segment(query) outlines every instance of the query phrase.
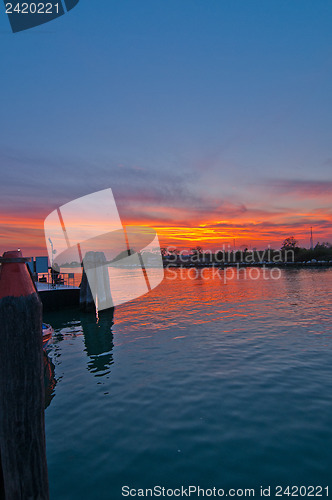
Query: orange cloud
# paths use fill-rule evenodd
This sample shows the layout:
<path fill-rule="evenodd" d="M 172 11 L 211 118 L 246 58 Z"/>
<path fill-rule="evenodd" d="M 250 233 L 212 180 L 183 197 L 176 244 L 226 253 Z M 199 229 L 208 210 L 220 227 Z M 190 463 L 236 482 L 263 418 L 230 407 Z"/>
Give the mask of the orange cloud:
<path fill-rule="evenodd" d="M 302 246 L 309 246 L 310 226 L 313 226 L 315 241 L 332 241 L 332 209 L 325 207 L 318 207 L 311 210 L 306 209 L 297 210 L 282 208 L 266 210 L 262 208 L 237 206 L 225 205 L 221 207 L 211 207 L 211 213 L 205 208 L 200 216 L 200 209 L 191 209 L 187 207 L 170 207 L 163 205 L 154 206 L 151 202 L 142 212 L 130 217 L 136 211 L 132 210 L 122 215 L 123 225 L 146 226 L 153 227 L 157 232 L 162 246 L 174 245 L 180 248 L 189 248 L 199 245 L 207 249 L 216 249 L 228 244 L 232 246 L 235 238 L 235 243 L 238 248 L 242 246 L 263 248 L 269 245 L 275 248 L 279 248 L 286 237 L 293 235 L 299 240 Z M 26 256 L 42 254 L 46 254 L 43 226 L 43 221 L 38 214 L 23 216 L 2 213 L 0 217 L 0 252 L 17 248 L 21 248 Z"/>

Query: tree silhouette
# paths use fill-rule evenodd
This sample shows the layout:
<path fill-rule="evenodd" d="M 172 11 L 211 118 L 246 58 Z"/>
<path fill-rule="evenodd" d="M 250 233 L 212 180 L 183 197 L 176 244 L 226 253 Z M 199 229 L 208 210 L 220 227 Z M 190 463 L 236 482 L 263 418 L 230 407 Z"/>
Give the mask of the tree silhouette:
<path fill-rule="evenodd" d="M 287 238 L 286 238 L 283 243 L 281 249 L 284 250 L 295 250 L 297 247 L 298 249 L 298 241 L 293 237 L 295 236 L 291 236 Z"/>

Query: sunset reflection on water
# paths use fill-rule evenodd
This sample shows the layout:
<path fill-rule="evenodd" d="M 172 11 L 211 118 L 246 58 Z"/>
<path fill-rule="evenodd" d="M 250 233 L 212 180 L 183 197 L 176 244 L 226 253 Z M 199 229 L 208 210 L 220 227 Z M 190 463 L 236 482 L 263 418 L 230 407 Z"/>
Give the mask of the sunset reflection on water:
<path fill-rule="evenodd" d="M 167 270 L 164 281 L 152 292 L 116 308 L 114 313 L 96 323 L 94 316 L 72 311 L 53 313 L 48 319 L 55 329 L 55 340 L 50 346 L 49 355 L 55 366 L 56 383 L 51 404 L 46 410 L 47 444 L 52 498 L 68 498 L 65 493 L 70 491 L 70 500 L 120 498 L 121 485 L 130 484 L 146 488 L 158 483 L 173 488 L 183 483 L 204 486 L 259 488 L 261 484 L 308 484 L 330 486 L 330 472 L 332 465 L 332 374 L 331 369 L 332 337 L 331 321 L 332 269 L 284 269 L 279 280 L 247 280 L 244 275 L 230 280 L 202 278 L 212 276 L 213 270 L 187 275 L 179 270 Z M 70 459 L 70 474 L 66 473 Z"/>

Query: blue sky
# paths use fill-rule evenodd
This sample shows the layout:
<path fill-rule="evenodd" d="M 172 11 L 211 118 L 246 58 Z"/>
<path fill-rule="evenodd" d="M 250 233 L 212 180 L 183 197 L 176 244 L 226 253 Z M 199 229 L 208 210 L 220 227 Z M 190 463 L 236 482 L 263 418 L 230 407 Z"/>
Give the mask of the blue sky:
<path fill-rule="evenodd" d="M 261 225 L 272 214 L 277 224 L 276 214 L 298 214 L 285 232 L 308 223 L 308 210 L 317 211 L 319 224 L 324 223 L 324 236 L 330 236 L 332 181 L 332 124 L 331 101 L 332 66 L 332 3 L 319 0 L 231 0 L 97 0 L 82 0 L 70 13 L 41 27 L 12 35 L 3 6 L 0 17 L 1 60 L 0 213 L 35 218 L 39 224 L 54 208 L 76 197 L 107 187 L 112 188 L 125 220 L 143 219 L 170 224 L 196 226 L 213 221 L 235 220 L 241 212 Z M 10 232 L 3 217 L 0 248 L 21 238 L 16 226 Z"/>

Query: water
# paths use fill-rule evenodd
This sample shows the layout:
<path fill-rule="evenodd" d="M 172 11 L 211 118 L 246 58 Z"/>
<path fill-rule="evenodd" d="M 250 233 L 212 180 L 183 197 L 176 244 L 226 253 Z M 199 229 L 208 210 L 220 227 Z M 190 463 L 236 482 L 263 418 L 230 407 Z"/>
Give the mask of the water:
<path fill-rule="evenodd" d="M 212 270 L 187 272 L 179 269 L 167 272 L 168 279 L 148 295 L 115 309 L 114 324 L 110 333 L 111 318 L 102 318 L 97 327 L 93 317 L 69 311 L 45 315 L 45 320 L 53 325 L 56 331 L 55 339 L 49 350 L 49 356 L 54 364 L 56 384 L 46 414 L 47 446 L 51 500 L 110 500 L 122 498 L 121 487 L 127 485 L 133 488 L 152 488 L 156 485 L 172 488 L 193 485 L 209 488 L 255 488 L 257 497 L 260 485 L 314 485 L 331 486 L 332 454 L 332 344 L 331 325 L 332 269 L 282 270 L 280 279 L 247 279 L 244 274 L 234 280 L 212 279 Z"/>

